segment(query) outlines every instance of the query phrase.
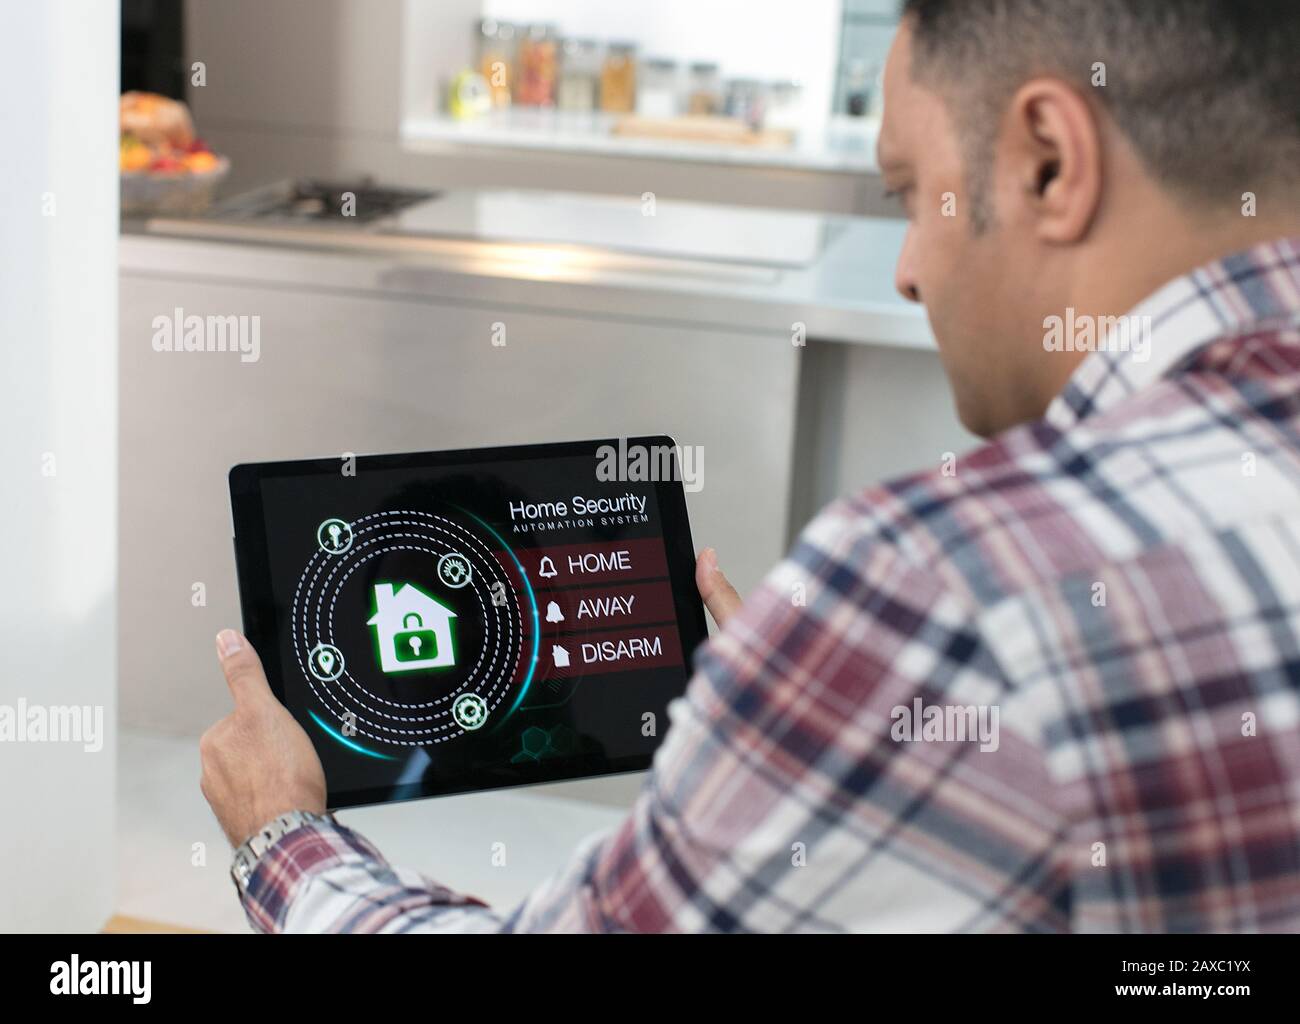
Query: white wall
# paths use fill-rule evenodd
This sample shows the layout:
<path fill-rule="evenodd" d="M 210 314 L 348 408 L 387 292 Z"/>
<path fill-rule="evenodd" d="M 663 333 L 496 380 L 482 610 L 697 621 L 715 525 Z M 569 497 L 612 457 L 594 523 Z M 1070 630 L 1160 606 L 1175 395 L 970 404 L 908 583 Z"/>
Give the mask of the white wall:
<path fill-rule="evenodd" d="M 5 29 L 0 35 L 0 94 L 9 97 L 3 123 L 9 152 L 0 165 L 0 460 L 6 475 L 0 491 L 0 530 L 4 539 L 4 567 L 0 574 L 0 715 L 23 699 L 34 704 L 99 706 L 110 733 L 115 713 L 116 433 L 116 294 L 118 5 L 100 0 L 44 0 L 5 5 Z M 0 736 L 0 931 L 98 931 L 111 912 L 113 896 L 112 832 L 116 749 L 111 734 L 100 753 L 88 753 L 81 744 L 11 741 Z"/>

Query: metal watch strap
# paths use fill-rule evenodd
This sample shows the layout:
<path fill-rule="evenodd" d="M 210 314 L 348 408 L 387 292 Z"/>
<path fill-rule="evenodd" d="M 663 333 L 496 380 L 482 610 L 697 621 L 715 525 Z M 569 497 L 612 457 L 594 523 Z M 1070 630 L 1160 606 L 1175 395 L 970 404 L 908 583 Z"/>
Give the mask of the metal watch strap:
<path fill-rule="evenodd" d="M 268 849 L 284 835 L 303 825 L 318 822 L 334 823 L 332 814 L 320 814 L 295 810 L 282 814 L 262 828 L 236 849 L 231 870 L 232 877 L 241 896 L 246 890 L 249 879 L 258 862 Z"/>

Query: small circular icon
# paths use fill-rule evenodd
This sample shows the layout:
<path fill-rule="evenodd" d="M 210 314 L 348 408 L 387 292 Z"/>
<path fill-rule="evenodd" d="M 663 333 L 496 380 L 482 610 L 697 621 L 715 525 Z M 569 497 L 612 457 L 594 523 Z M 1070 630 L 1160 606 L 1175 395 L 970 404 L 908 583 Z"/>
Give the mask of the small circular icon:
<path fill-rule="evenodd" d="M 322 681 L 332 681 L 338 678 L 344 671 L 344 660 L 341 651 L 333 645 L 323 643 L 317 645 L 308 656 L 308 668 L 314 676 Z"/>
<path fill-rule="evenodd" d="M 480 728 L 486 721 L 488 708 L 485 701 L 475 693 L 465 693 L 458 697 L 453 704 L 452 709 L 453 716 L 457 723 L 463 728 L 471 731 Z"/>
<path fill-rule="evenodd" d="M 438 563 L 438 575 L 444 584 L 454 589 L 464 587 L 471 580 L 471 567 L 467 558 L 457 552 L 451 552 L 440 556 Z"/>
<path fill-rule="evenodd" d="M 351 546 L 353 542 L 353 533 L 350 524 L 340 519 L 330 518 L 319 524 L 317 532 L 317 538 L 320 548 L 328 554 L 337 555 L 346 552 Z"/>

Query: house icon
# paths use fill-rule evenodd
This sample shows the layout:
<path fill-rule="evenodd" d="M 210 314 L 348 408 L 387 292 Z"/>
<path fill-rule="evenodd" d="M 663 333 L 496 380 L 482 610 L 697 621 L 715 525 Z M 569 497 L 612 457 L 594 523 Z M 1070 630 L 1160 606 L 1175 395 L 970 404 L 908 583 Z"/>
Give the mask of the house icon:
<path fill-rule="evenodd" d="M 375 642 L 382 672 L 395 673 L 453 666 L 456 660 L 452 636 L 451 620 L 457 617 L 451 610 L 412 584 L 381 583 L 373 587 L 374 613 L 366 624 L 375 628 Z"/>

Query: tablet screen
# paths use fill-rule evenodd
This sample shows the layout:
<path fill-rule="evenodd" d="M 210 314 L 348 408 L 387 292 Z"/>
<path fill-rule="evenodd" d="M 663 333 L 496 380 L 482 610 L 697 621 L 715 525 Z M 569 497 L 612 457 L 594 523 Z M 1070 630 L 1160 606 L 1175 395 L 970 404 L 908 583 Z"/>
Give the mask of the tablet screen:
<path fill-rule="evenodd" d="M 667 724 L 666 705 L 685 690 L 692 651 L 705 635 L 703 612 L 693 584 L 693 552 L 673 441 L 649 438 L 411 455 L 377 456 L 238 466 L 230 473 L 245 631 L 261 654 L 274 690 L 311 736 L 323 761 L 331 808 L 646 768 Z"/>

